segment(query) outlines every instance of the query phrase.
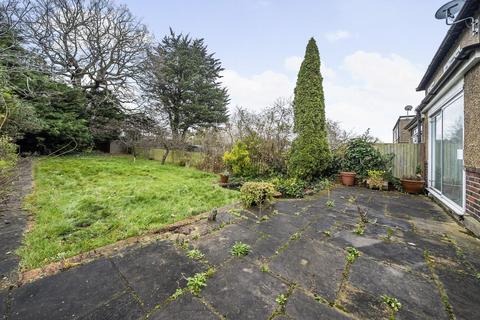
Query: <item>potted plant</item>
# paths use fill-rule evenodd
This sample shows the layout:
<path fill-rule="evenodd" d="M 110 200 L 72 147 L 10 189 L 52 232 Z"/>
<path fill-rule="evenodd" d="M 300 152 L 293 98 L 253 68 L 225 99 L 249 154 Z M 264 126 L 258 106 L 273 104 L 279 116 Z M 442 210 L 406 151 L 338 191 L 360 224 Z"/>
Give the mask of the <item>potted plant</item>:
<path fill-rule="evenodd" d="M 340 172 L 340 174 L 341 180 L 343 185 L 348 186 L 353 186 L 355 182 L 356 173 L 355 172 L 351 172 L 343 171 L 344 172 Z"/>
<path fill-rule="evenodd" d="M 229 178 L 230 174 L 231 173 L 227 170 L 223 171 L 223 172 L 219 174 L 220 178 L 220 182 L 221 184 L 225 184 L 228 183 Z"/>
<path fill-rule="evenodd" d="M 416 170 L 416 174 L 413 176 L 405 176 L 401 179 L 401 183 L 403 188 L 405 192 L 414 194 L 418 194 L 422 192 L 423 192 L 425 182 L 423 178 L 421 173 L 421 169 L 420 165 L 418 165 Z"/>

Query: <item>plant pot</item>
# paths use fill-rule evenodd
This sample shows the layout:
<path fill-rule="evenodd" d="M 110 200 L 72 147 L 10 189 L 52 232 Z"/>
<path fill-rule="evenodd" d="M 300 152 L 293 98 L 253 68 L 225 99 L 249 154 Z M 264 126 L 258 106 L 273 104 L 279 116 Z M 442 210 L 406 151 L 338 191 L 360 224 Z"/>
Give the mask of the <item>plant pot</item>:
<path fill-rule="evenodd" d="M 356 173 L 352 172 L 342 172 L 340 173 L 342 184 L 346 186 L 353 186 L 355 183 L 355 179 Z"/>
<path fill-rule="evenodd" d="M 219 175 L 220 177 L 220 183 L 224 184 L 228 183 L 229 177 L 230 176 L 226 175 L 221 174 Z"/>
<path fill-rule="evenodd" d="M 422 180 L 415 180 L 401 179 L 401 183 L 403 188 L 405 192 L 414 194 L 418 194 L 423 192 L 425 182 Z"/>

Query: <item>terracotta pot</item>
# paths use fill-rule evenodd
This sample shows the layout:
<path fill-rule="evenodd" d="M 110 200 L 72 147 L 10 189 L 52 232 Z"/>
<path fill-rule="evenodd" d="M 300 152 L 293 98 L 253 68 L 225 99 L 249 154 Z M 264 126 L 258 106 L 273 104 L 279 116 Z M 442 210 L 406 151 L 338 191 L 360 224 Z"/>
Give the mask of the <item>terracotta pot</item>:
<path fill-rule="evenodd" d="M 422 180 L 415 180 L 401 179 L 401 183 L 403 188 L 405 192 L 414 194 L 418 194 L 423 192 L 425 182 Z"/>
<path fill-rule="evenodd" d="M 353 186 L 355 183 L 355 179 L 356 173 L 354 172 L 341 172 L 340 174 L 342 182 L 343 185 L 348 186 Z"/>
<path fill-rule="evenodd" d="M 226 184 L 227 182 L 228 184 L 229 177 L 230 176 L 221 174 L 219 175 L 220 177 L 220 183 Z"/>

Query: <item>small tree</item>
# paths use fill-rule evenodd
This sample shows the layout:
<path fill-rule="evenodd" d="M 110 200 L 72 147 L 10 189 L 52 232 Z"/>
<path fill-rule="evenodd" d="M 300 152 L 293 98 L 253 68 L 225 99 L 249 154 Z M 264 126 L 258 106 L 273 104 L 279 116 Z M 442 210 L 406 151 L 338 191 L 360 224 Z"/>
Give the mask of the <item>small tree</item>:
<path fill-rule="evenodd" d="M 289 174 L 296 177 L 309 180 L 324 173 L 331 160 L 331 155 L 327 139 L 327 133 L 325 121 L 325 113 L 324 98 L 322 82 L 322 77 L 320 73 L 320 61 L 319 52 L 315 41 L 312 37 L 307 46 L 304 60 L 302 63 L 298 76 L 294 94 L 294 132 L 296 136 L 290 152 L 288 166 Z"/>

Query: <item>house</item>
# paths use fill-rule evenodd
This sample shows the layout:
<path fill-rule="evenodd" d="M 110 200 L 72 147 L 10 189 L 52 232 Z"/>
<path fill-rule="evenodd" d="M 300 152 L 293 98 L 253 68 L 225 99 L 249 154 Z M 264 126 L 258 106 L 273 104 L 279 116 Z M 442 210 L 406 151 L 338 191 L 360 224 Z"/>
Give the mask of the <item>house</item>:
<path fill-rule="evenodd" d="M 415 116 L 405 125 L 404 130 L 405 130 L 409 132 L 410 139 L 410 143 L 417 144 L 422 143 L 424 139 L 423 136 L 422 123 L 421 125 L 422 120 L 421 117 L 417 117 Z M 419 124 L 419 120 L 420 118 L 420 122 Z"/>
<path fill-rule="evenodd" d="M 424 169 L 428 192 L 458 217 L 475 234 L 480 235 L 480 36 L 479 32 L 480 0 L 466 0 L 439 47 L 418 86 L 417 91 L 425 91 L 425 96 L 416 110 L 416 117 L 406 127 L 419 132 L 425 149 Z"/>
<path fill-rule="evenodd" d="M 413 119 L 416 117 L 414 116 L 400 116 L 397 121 L 393 129 L 393 143 L 407 143 L 411 142 L 411 133 L 409 130 L 405 129 L 406 125 Z"/>

